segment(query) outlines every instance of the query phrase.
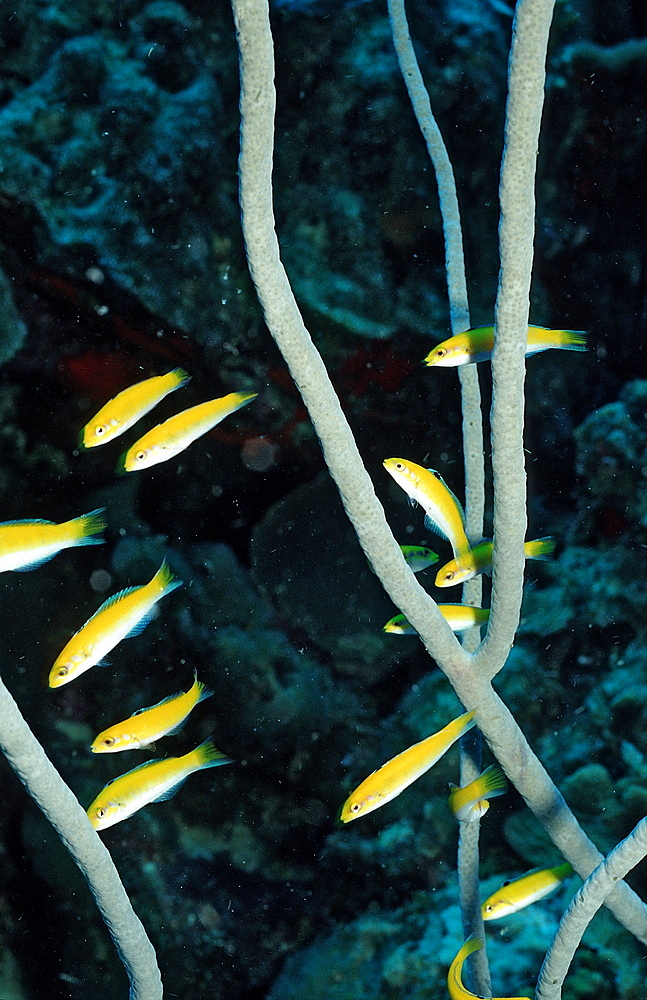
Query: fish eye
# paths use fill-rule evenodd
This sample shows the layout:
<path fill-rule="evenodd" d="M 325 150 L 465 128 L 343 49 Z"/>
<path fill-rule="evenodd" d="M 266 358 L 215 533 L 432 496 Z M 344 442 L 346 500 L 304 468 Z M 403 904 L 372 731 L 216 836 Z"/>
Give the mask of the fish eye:
<path fill-rule="evenodd" d="M 395 464 L 395 466 L 396 470 L 401 471 L 405 470 L 404 469 L 404 464 L 399 462 Z"/>
<path fill-rule="evenodd" d="M 454 571 L 450 571 L 445 574 L 444 579 L 444 580 L 449 582 L 453 580 L 455 575 Z"/>
<path fill-rule="evenodd" d="M 436 353 L 437 357 L 440 358 L 444 357 L 447 353 L 447 349 L 445 348 L 439 348 Z"/>
<path fill-rule="evenodd" d="M 136 461 L 140 462 L 144 460 L 146 458 L 147 452 L 145 451 L 140 451 L 136 453 L 135 457 Z"/>
<path fill-rule="evenodd" d="M 60 677 L 66 677 L 69 672 L 69 668 L 67 665 L 63 665 L 65 666 L 62 666 L 58 669 L 57 674 Z"/>
<path fill-rule="evenodd" d="M 107 810 L 103 807 L 99 807 L 96 811 L 96 815 L 99 819 L 103 818 L 106 814 Z"/>
<path fill-rule="evenodd" d="M 361 804 L 357 802 L 356 802 L 351 805 L 350 810 L 352 813 L 357 814 L 361 809 Z"/>
<path fill-rule="evenodd" d="M 95 435 L 99 437 L 103 435 L 106 431 L 107 429 L 106 425 L 100 424 L 95 427 Z"/>
<path fill-rule="evenodd" d="M 111 737 L 104 739 L 104 745 L 108 747 L 113 746 L 116 742 L 115 738 Z"/>
<path fill-rule="evenodd" d="M 494 908 L 495 907 L 491 904 L 486 904 L 485 907 L 485 911 L 488 913 L 492 912 Z"/>

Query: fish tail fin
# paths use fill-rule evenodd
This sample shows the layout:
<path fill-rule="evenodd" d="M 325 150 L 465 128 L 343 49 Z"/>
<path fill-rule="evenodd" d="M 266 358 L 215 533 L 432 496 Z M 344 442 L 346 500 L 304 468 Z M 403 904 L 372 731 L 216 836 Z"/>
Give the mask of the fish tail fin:
<path fill-rule="evenodd" d="M 196 770 L 233 763 L 233 759 L 229 757 L 217 749 L 210 737 L 188 754 L 186 755 Z"/>
<path fill-rule="evenodd" d="M 88 545 L 103 544 L 105 540 L 95 536 L 107 527 L 107 520 L 105 516 L 106 507 L 102 507 L 73 519 L 66 523 L 74 540 L 74 545 Z"/>
<path fill-rule="evenodd" d="M 181 586 L 183 581 L 176 578 L 165 559 L 151 582 L 157 588 L 165 595 L 171 592 Z"/>
<path fill-rule="evenodd" d="M 198 671 L 194 670 L 194 687 L 198 696 L 196 703 L 197 704 L 214 695 L 214 691 L 198 679 L 197 672 Z"/>
<path fill-rule="evenodd" d="M 464 958 L 483 948 L 483 939 L 479 936 L 475 934 L 471 934 L 464 943 L 461 949 Z"/>
<path fill-rule="evenodd" d="M 546 536 L 529 542 L 524 546 L 526 557 L 538 560 L 546 561 L 551 559 L 554 554 L 556 547 L 556 543 L 554 538 L 550 536 Z"/>
<path fill-rule="evenodd" d="M 233 412 L 247 405 L 257 397 L 259 393 L 253 392 L 254 393 L 244 392 L 234 392 L 229 395 L 228 399 L 230 400 L 231 408 L 230 412 Z"/>
<path fill-rule="evenodd" d="M 575 873 L 575 871 L 571 864 L 565 861 L 564 863 L 555 867 L 555 873 L 560 879 L 564 879 L 571 875 Z"/>
<path fill-rule="evenodd" d="M 483 783 L 483 795 L 491 798 L 505 793 L 508 787 L 508 783 L 505 775 L 501 768 L 496 764 L 492 764 L 483 771 L 481 775 L 481 779 Z"/>
<path fill-rule="evenodd" d="M 587 351 L 587 334 L 583 331 L 562 330 L 562 343 L 559 345 L 564 349 L 576 351 Z"/>
<path fill-rule="evenodd" d="M 192 376 L 187 373 L 183 368 L 179 367 L 174 369 L 165 376 L 171 383 L 174 390 L 185 386 L 190 381 Z"/>

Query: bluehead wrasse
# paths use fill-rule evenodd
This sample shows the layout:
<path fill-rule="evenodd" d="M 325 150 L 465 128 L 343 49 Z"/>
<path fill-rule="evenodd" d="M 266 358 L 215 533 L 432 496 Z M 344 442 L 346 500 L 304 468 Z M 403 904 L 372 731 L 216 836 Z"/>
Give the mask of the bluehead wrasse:
<path fill-rule="evenodd" d="M 465 532 L 465 519 L 463 510 L 457 498 L 445 483 L 439 473 L 401 458 L 389 458 L 383 462 L 385 468 L 412 501 L 417 501 L 425 511 L 425 526 L 449 541 L 456 556 L 469 550 L 469 545 Z"/>
<path fill-rule="evenodd" d="M 186 385 L 191 377 L 181 368 L 177 368 L 164 375 L 148 378 L 126 388 L 106 403 L 82 429 L 79 442 L 80 446 L 87 449 L 107 443 L 130 428 L 171 392 Z"/>
<path fill-rule="evenodd" d="M 429 366 L 455 367 L 460 365 L 490 360 L 494 344 L 494 326 L 482 326 L 460 333 L 440 343 L 425 357 L 424 362 Z M 529 326 L 526 352 L 527 356 L 553 348 L 558 348 L 576 351 L 586 351 L 586 335 L 584 331 L 556 330 L 535 326 Z"/>
<path fill-rule="evenodd" d="M 411 569 L 414 574 L 422 571 L 439 561 L 439 555 L 427 547 L 418 545 L 400 545 L 401 550 L 407 564 Z"/>
<path fill-rule="evenodd" d="M 490 613 L 489 609 L 483 609 L 461 604 L 437 604 L 439 610 L 454 632 L 459 633 L 466 631 L 472 627 L 486 624 Z M 418 633 L 403 615 L 399 614 L 390 619 L 383 627 L 384 631 L 389 633 L 413 635 Z"/>
<path fill-rule="evenodd" d="M 397 614 L 388 621 L 383 627 L 383 631 L 391 634 L 412 635 L 418 635 L 416 629 L 411 625 L 403 614 Z"/>
<path fill-rule="evenodd" d="M 467 785 L 460 787 L 450 783 L 449 807 L 459 822 L 472 822 L 482 817 L 488 809 L 490 798 L 504 794 L 507 789 L 507 781 L 501 768 L 494 764 L 488 767 L 475 779 Z"/>
<path fill-rule="evenodd" d="M 163 736 L 175 733 L 180 729 L 195 706 L 214 694 L 194 675 L 194 683 L 188 691 L 169 696 L 153 706 L 140 709 L 129 718 L 113 725 L 99 733 L 91 745 L 92 753 L 112 753 L 132 749 L 143 749 L 152 745 Z"/>
<path fill-rule="evenodd" d="M 145 469 L 175 457 L 196 440 L 214 427 L 226 417 L 251 402 L 259 394 L 255 393 L 233 392 L 222 397 L 204 402 L 180 412 L 153 428 L 136 441 L 121 459 L 120 470 L 127 472 Z"/>
<path fill-rule="evenodd" d="M 474 726 L 474 710 L 460 716 L 439 731 L 405 750 L 373 772 L 349 795 L 341 810 L 340 817 L 341 822 L 347 823 L 380 807 L 393 799 L 436 763 L 453 744 L 466 732 Z"/>
<path fill-rule="evenodd" d="M 100 508 L 91 512 L 62 523 L 55 523 L 47 520 L 37 519 L 16 520 L 0 523 L 0 572 L 15 570 L 32 570 L 49 560 L 64 548 L 88 545 L 102 544 L 104 539 L 95 536 L 106 528 L 105 508 Z"/>
<path fill-rule="evenodd" d="M 478 574 L 491 571 L 493 543 L 491 540 L 483 540 L 468 551 L 451 560 L 438 570 L 435 580 L 435 587 L 440 588 L 454 586 L 465 582 Z M 547 536 L 542 538 L 529 541 L 524 544 L 524 555 L 526 559 L 549 560 L 555 551 L 556 543 L 552 537 Z"/>
<path fill-rule="evenodd" d="M 57 658 L 49 674 L 49 688 L 57 688 L 71 681 L 98 663 L 123 639 L 139 634 L 151 619 L 157 602 L 182 584 L 174 576 L 164 561 L 152 580 L 145 585 L 127 588 L 107 599 L 66 645 Z"/>
<path fill-rule="evenodd" d="M 574 872 L 573 868 L 567 861 L 557 866 L 550 868 L 533 870 L 518 878 L 504 882 L 502 886 L 487 898 L 482 907 L 482 920 L 497 920 L 514 913 L 547 896 L 557 889 L 562 882 Z"/>
<path fill-rule="evenodd" d="M 466 958 L 483 947 L 483 942 L 481 938 L 475 935 L 470 935 L 461 947 L 451 964 L 448 972 L 447 983 L 448 990 L 451 1000 L 472 1000 L 476 999 L 483 1000 L 480 996 L 470 991 L 462 984 L 462 970 Z M 527 996 L 518 998 L 493 998 L 493 1000 L 528 1000 Z"/>
<path fill-rule="evenodd" d="M 93 827 L 97 830 L 105 829 L 129 817 L 149 803 L 171 798 L 190 774 L 202 769 L 233 763 L 232 759 L 219 751 L 211 740 L 207 740 L 192 751 L 183 756 L 148 761 L 117 777 L 106 785 L 87 809 L 87 814 Z"/>

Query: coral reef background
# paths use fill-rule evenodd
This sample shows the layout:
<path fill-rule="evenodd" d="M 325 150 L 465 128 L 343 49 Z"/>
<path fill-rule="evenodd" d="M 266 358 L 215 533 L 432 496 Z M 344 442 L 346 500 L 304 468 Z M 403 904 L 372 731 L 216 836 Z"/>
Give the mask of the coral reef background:
<path fill-rule="evenodd" d="M 157 754 L 184 752 L 210 735 L 236 764 L 192 777 L 173 800 L 149 807 L 102 835 L 158 951 L 167 996 L 232 1000 L 419 1000 L 439 993 L 460 937 L 455 878 L 456 825 L 446 805 L 447 783 L 458 779 L 455 754 L 392 803 L 346 830 L 334 825 L 346 793 L 374 767 L 456 715 L 456 699 L 415 638 L 384 635 L 380 627 L 394 613 L 347 524 L 300 401 L 260 317 L 243 256 L 237 200 L 237 57 L 230 9 L 221 2 L 23 0 L 0 10 L 0 521 L 31 516 L 60 520 L 106 505 L 108 545 L 65 553 L 32 573 L 4 573 L 0 587 L 0 669 L 32 727 L 84 806 L 106 781 L 146 758 L 142 755 L 92 756 L 88 746 L 99 729 L 190 684 L 194 668 L 216 695 L 197 709 L 183 733 L 158 745 Z M 540 159 L 533 323 L 588 330 L 587 354 L 551 353 L 528 360 L 527 435 L 531 538 L 553 533 L 560 543 L 554 564 L 529 565 L 522 625 L 498 688 L 590 835 L 604 851 L 628 832 L 647 809 L 646 563 L 647 529 L 646 233 L 647 15 L 639 2 L 610 7 L 591 0 L 556 6 Z M 384 457 L 401 454 L 439 469 L 459 496 L 463 489 L 456 373 L 423 368 L 421 358 L 448 333 L 443 247 L 434 178 L 396 66 L 385 9 L 371 2 L 281 0 L 273 7 L 278 85 L 276 216 L 286 267 L 399 540 L 441 547 L 381 468 Z M 0 995 L 7 1000 L 55 1000 L 126 995 L 125 977 L 80 876 L 18 782 L 1 761 L 4 800 L 0 818 Z M 497 193 L 512 7 L 503 0 L 412 0 L 410 27 L 459 182 L 474 325 L 491 321 L 497 278 Z M 179 365 L 192 372 L 181 406 L 235 390 L 259 391 L 259 398 L 173 462 L 135 476 L 115 476 L 119 445 L 79 453 L 77 432 L 105 400 L 129 383 Z M 111 662 L 56 692 L 46 689 L 47 672 L 64 643 L 110 592 L 148 580 L 164 556 L 184 584 L 143 634 L 116 649 Z M 637 1000 L 645 995 L 637 947 L 602 913 L 586 937 L 564 995 Z M 507 876 L 559 859 L 512 791 L 494 803 L 481 827 L 484 894 Z M 531 984 L 571 886 L 492 933 L 493 974 L 500 994 Z M 176 394 L 149 418 L 151 424 L 180 408 Z M 646 876 L 638 870 L 629 881 L 645 895 Z M 480 366 L 487 401 L 490 370 Z"/>

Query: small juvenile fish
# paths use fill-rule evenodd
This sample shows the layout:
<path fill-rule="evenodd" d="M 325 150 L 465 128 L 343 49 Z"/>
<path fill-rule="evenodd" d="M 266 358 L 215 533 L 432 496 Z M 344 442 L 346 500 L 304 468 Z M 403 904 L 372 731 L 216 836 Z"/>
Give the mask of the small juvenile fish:
<path fill-rule="evenodd" d="M 487 898 L 482 907 L 482 914 L 483 920 L 497 920 L 516 912 L 552 893 L 574 871 L 571 865 L 566 862 L 554 867 L 538 870 L 533 870 L 518 878 L 504 882 L 502 886 Z"/>
<path fill-rule="evenodd" d="M 347 823 L 380 807 L 399 795 L 402 791 L 428 770 L 462 735 L 474 726 L 474 710 L 460 716 L 442 729 L 404 751 L 383 765 L 366 778 L 348 797 L 341 810 L 340 819 L 343 823 Z"/>
<path fill-rule="evenodd" d="M 414 574 L 422 571 L 439 561 L 439 554 L 426 547 L 418 545 L 401 545 L 400 547 L 406 562 Z"/>
<path fill-rule="evenodd" d="M 104 444 L 124 433 L 171 392 L 186 385 L 191 377 L 181 368 L 177 368 L 162 376 L 155 376 L 141 381 L 123 390 L 105 404 L 85 426 L 80 433 L 80 445 L 87 449 Z"/>
<path fill-rule="evenodd" d="M 490 360 L 494 344 L 494 326 L 483 326 L 474 328 L 449 338 L 438 345 L 425 357 L 424 362 L 429 366 L 455 367 L 465 364 Z M 586 351 L 586 335 L 584 331 L 556 330 L 535 326 L 529 326 L 526 352 L 527 356 L 553 348 L 581 351 Z"/>
<path fill-rule="evenodd" d="M 96 737 L 91 746 L 93 753 L 110 753 L 133 749 L 143 749 L 164 736 L 175 733 L 179 730 L 195 706 L 213 694 L 194 674 L 194 682 L 189 691 L 170 696 L 153 706 L 140 709 L 129 718 L 104 730 Z"/>
<path fill-rule="evenodd" d="M 167 564 L 163 562 L 160 568 L 148 584 L 124 589 L 107 599 L 66 645 L 57 658 L 49 674 L 49 687 L 54 688 L 64 685 L 103 660 L 106 655 L 123 639 L 137 635 L 143 630 L 152 618 L 154 606 L 162 598 L 180 586 L 181 582 L 174 577 Z"/>
<path fill-rule="evenodd" d="M 251 402 L 258 394 L 254 393 L 233 392 L 222 397 L 204 402 L 180 412 L 153 428 L 136 441 L 121 459 L 121 466 L 125 472 L 141 470 L 171 459 L 184 450 L 192 443 L 210 430 L 226 417 Z"/>
<path fill-rule="evenodd" d="M 483 540 L 466 552 L 448 562 L 438 570 L 435 580 L 435 587 L 440 588 L 454 586 L 465 582 L 478 574 L 491 571 L 493 544 L 492 540 Z M 526 559 L 549 560 L 555 551 L 556 543 L 552 537 L 545 537 L 529 541 L 524 544 L 524 555 Z"/>
<path fill-rule="evenodd" d="M 171 798 L 190 774 L 201 769 L 232 763 L 232 759 L 220 752 L 209 739 L 184 756 L 148 761 L 108 782 L 86 811 L 93 827 L 97 830 L 105 829 L 129 817 L 147 804 Z"/>
<path fill-rule="evenodd" d="M 507 783 L 504 773 L 498 766 L 493 764 L 488 767 L 475 779 L 467 785 L 462 787 L 450 784 L 449 806 L 459 822 L 473 822 L 482 817 L 488 811 L 490 798 L 504 794 L 507 789 Z"/>
<path fill-rule="evenodd" d="M 475 935 L 470 935 L 461 947 L 451 964 L 448 974 L 447 981 L 448 992 L 452 1000 L 472 1000 L 476 999 L 483 1000 L 478 995 L 471 992 L 462 983 L 462 968 L 467 957 L 483 947 L 483 940 Z M 509 1000 L 528 1000 L 522 996 L 521 998 L 509 998 Z M 505 998 L 493 998 L 493 1000 L 505 1000 Z"/>
<path fill-rule="evenodd" d="M 389 458 L 383 462 L 385 468 L 398 484 L 407 494 L 412 502 L 417 501 L 425 511 L 425 527 L 449 541 L 456 556 L 469 550 L 469 544 L 465 532 L 465 520 L 462 508 L 457 498 L 447 486 L 438 472 L 400 458 Z"/>
<path fill-rule="evenodd" d="M 460 633 L 474 626 L 487 623 L 490 613 L 489 609 L 483 609 L 461 604 L 438 604 L 438 608 L 454 632 Z M 384 632 L 399 634 L 418 634 L 403 614 L 398 614 L 389 620 L 383 628 Z"/>
<path fill-rule="evenodd" d="M 103 544 L 104 538 L 94 537 L 106 527 L 105 508 L 101 508 L 63 523 L 55 523 L 47 520 L 35 519 L 16 520 L 0 523 L 0 572 L 15 570 L 32 570 L 49 560 L 64 548 L 87 545 Z"/>

